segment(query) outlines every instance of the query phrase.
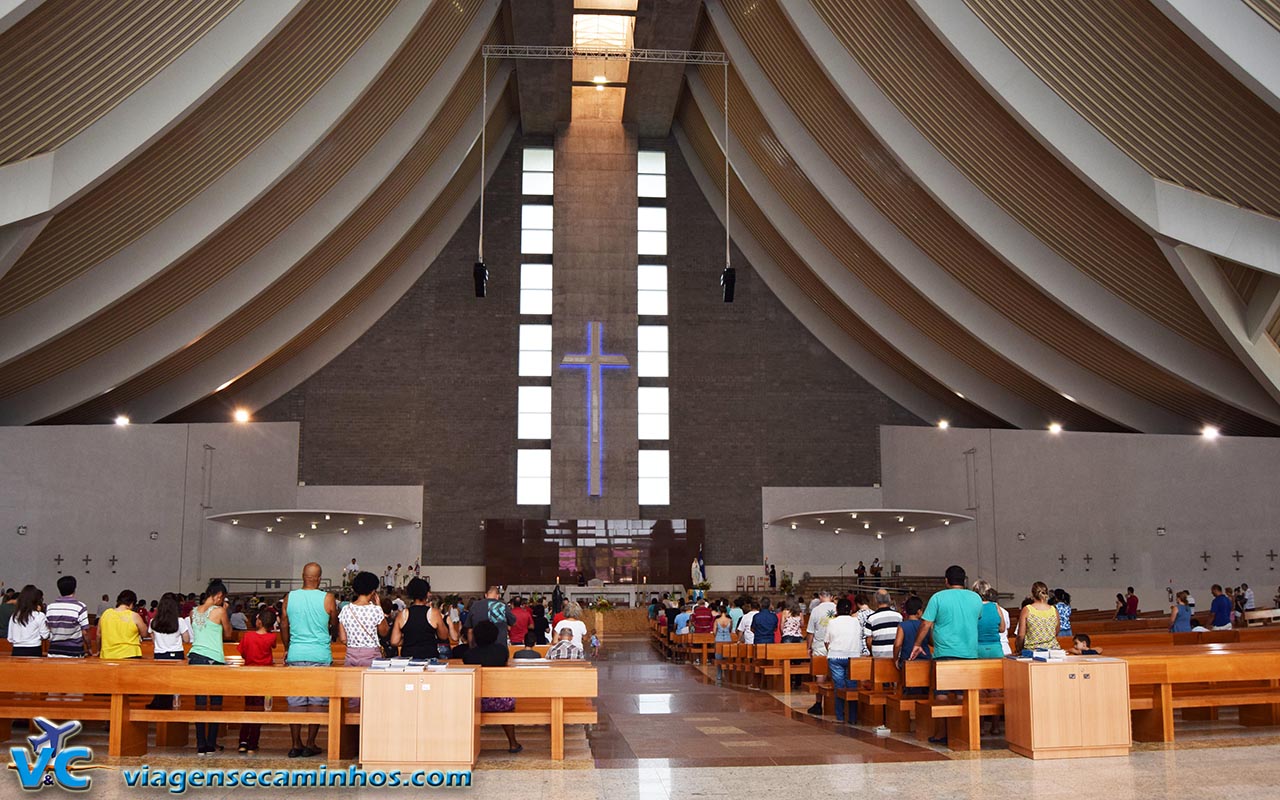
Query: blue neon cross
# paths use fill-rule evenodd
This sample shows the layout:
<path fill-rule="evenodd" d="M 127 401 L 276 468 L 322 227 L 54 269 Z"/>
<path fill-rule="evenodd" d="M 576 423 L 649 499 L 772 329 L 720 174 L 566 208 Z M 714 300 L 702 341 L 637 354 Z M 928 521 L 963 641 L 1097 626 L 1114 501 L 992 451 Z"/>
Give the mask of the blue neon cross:
<path fill-rule="evenodd" d="M 603 453 L 603 435 L 602 431 L 603 409 L 601 390 L 603 369 L 625 369 L 630 364 L 624 355 L 602 353 L 603 322 L 587 322 L 588 352 L 581 354 L 566 354 L 561 361 L 561 367 L 586 369 L 586 393 L 588 414 L 587 469 L 588 496 L 600 496 L 602 492 Z"/>

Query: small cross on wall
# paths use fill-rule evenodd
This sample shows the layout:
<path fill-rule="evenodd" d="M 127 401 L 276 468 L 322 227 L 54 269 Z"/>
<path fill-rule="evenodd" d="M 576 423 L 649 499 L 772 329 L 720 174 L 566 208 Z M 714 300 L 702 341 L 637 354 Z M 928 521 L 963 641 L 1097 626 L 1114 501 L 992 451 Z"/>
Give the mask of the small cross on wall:
<path fill-rule="evenodd" d="M 1117 553 L 1113 553 L 1110 559 L 1113 565 L 1112 571 L 1115 572 L 1116 570 L 1116 565 L 1119 560 Z"/>
<path fill-rule="evenodd" d="M 1064 554 L 1060 554 L 1059 559 L 1058 559 L 1061 565 L 1065 565 L 1062 567 L 1060 567 L 1060 572 L 1065 572 L 1064 567 L 1067 562 L 1067 559 Z"/>
<path fill-rule="evenodd" d="M 109 563 L 112 568 L 112 573 L 115 574 L 116 572 L 115 567 L 118 562 L 118 558 L 113 555 L 108 559 Z"/>
<path fill-rule="evenodd" d="M 1087 553 L 1083 560 L 1087 564 L 1091 565 L 1092 560 L 1093 560 L 1091 555 Z M 1088 565 L 1085 571 L 1090 571 Z"/>
<path fill-rule="evenodd" d="M 1275 553 L 1273 548 L 1265 555 L 1271 563 L 1270 570 L 1274 570 L 1275 568 L 1274 564 L 1275 560 L 1280 554 Z"/>
<path fill-rule="evenodd" d="M 88 566 L 92 560 L 91 557 L 86 554 L 86 555 L 82 560 L 86 568 L 86 574 L 89 574 Z"/>
<path fill-rule="evenodd" d="M 1237 562 L 1237 566 L 1235 568 L 1235 572 L 1240 570 L 1239 563 L 1243 556 L 1237 549 L 1232 555 L 1231 557 Z"/>
<path fill-rule="evenodd" d="M 1205 550 L 1200 557 L 1204 562 L 1206 566 L 1201 571 L 1207 571 L 1207 565 L 1211 557 Z"/>
<path fill-rule="evenodd" d="M 60 575 L 62 571 L 61 571 L 60 567 L 64 560 L 60 553 L 53 559 L 55 563 L 59 568 L 57 571 Z"/>

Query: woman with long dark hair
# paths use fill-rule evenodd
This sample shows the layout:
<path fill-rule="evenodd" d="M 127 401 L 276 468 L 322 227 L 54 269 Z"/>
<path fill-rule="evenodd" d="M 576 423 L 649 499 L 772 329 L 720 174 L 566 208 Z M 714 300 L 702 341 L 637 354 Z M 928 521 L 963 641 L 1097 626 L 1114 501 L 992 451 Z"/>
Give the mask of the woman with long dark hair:
<path fill-rule="evenodd" d="M 188 621 L 180 616 L 180 606 L 177 596 L 172 593 L 164 593 L 150 622 L 150 630 L 153 641 L 155 660 L 180 661 L 185 659 L 184 642 L 191 642 L 191 631 Z M 158 709 L 171 709 L 173 696 L 168 694 L 156 694 L 148 707 Z"/>
<path fill-rule="evenodd" d="M 12 646 L 12 655 L 16 657 L 43 657 L 43 642 L 49 639 L 49 633 L 46 616 L 43 610 L 43 592 L 35 586 L 28 584 L 20 592 L 17 599 L 17 606 L 9 622 L 7 637 Z"/>

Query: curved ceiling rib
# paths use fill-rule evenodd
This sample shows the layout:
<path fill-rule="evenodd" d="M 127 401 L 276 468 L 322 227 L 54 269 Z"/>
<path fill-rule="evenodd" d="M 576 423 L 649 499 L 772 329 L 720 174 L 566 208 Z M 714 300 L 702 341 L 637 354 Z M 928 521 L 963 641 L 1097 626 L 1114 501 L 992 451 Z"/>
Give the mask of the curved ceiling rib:
<path fill-rule="evenodd" d="M 162 421 L 179 421 L 189 413 L 200 419 L 224 416 L 215 410 L 242 407 L 256 411 L 304 381 L 355 341 L 413 286 L 442 250 L 471 211 L 478 196 L 479 149 L 474 145 L 445 189 L 407 233 L 368 276 L 304 330 L 246 371 L 231 385 Z M 513 93 L 509 88 L 501 97 L 489 121 L 488 136 L 491 150 L 505 151 L 519 123 Z M 500 159 L 492 159 L 487 166 L 486 177 L 491 177 Z"/>
<path fill-rule="evenodd" d="M 0 148 L 0 166 L 54 150 L 115 107 L 125 97 L 158 73 L 240 4 L 241 0 L 200 0 L 176 4 L 154 0 L 118 0 L 86 5 L 61 2 L 47 3 L 0 36 Z"/>
<path fill-rule="evenodd" d="M 735 179 L 732 205 L 748 207 L 749 221 L 734 210 L 731 215 L 734 243 L 770 290 L 821 343 L 859 375 L 924 421 L 946 420 L 951 424 L 979 427 L 1002 427 L 1006 424 L 965 401 L 958 406 L 955 394 L 909 361 L 872 328 L 840 302 L 807 268 L 776 232 Z M 724 222 L 722 179 L 718 185 L 712 176 L 723 176 L 723 155 L 719 166 L 705 163 L 677 122 L 672 131 L 694 177 L 714 213 Z M 758 241 L 754 231 L 761 230 L 767 246 Z M 784 260 L 775 262 L 775 251 Z M 815 301 L 810 292 L 821 298 Z"/>
<path fill-rule="evenodd" d="M 1241 85 L 1148 2 L 1101 3 L 1078 0 L 964 0 L 970 9 L 1029 67 L 1080 114 L 1155 177 L 1274 217 L 1280 216 L 1280 115 Z"/>
<path fill-rule="evenodd" d="M 6 31 L 42 5 L 44 0 L 6 0 L 0 7 L 0 33 Z"/>
<path fill-rule="evenodd" d="M 946 292 L 921 281 L 942 267 L 989 303 L 993 288 L 1015 298 L 1012 305 L 1029 310 L 1036 326 L 1092 332 L 1056 305 L 1068 306 L 1097 330 L 1135 349 L 1149 361 L 1187 379 L 1202 378 L 1215 397 L 1251 400 L 1251 408 L 1280 414 L 1274 402 L 1234 360 L 1220 357 L 1228 352 L 1147 236 L 1135 231 L 1141 242 L 1150 245 L 1162 273 L 1178 297 L 1186 298 L 1186 311 L 1197 316 L 1220 350 L 1210 353 L 1139 311 L 1050 251 L 1019 250 L 1023 264 L 998 259 L 966 230 L 896 163 L 893 152 L 860 121 L 815 64 L 775 3 L 763 2 L 743 3 L 708 1 L 708 16 L 721 35 L 712 47 L 725 47 L 754 102 L 797 164 L 847 221 L 895 267 L 946 310 Z M 1082 402 L 1128 424 L 1149 429 L 1158 422 L 1120 411 L 1134 400 L 1088 374 L 1079 374 L 1069 382 L 1044 373 L 1043 377 Z M 964 293 L 948 312 L 976 333 L 978 329 L 963 319 L 979 312 L 974 296 Z M 1024 230 L 1016 220 L 998 216 L 993 206 L 987 218 L 1004 230 Z M 1041 279 L 1037 287 L 1022 279 L 1025 272 L 1036 272 Z M 1061 364 L 1060 355 L 1046 350 L 1044 364 Z M 846 124 L 830 125 L 829 119 L 840 119 Z M 1034 333 L 1025 316 L 1021 324 Z"/>
<path fill-rule="evenodd" d="M 41 94 L 0 103 L 0 119 L 13 117 L 15 124 L 23 123 L 25 141 L 39 140 L 36 154 L 0 166 L 0 226 L 55 211 L 142 151 L 150 141 L 177 123 L 205 97 L 233 75 L 287 23 L 306 0 L 280 0 L 276 2 L 239 2 L 174 53 L 169 42 L 152 28 L 144 40 L 146 48 L 139 51 L 133 39 L 97 37 L 94 47 L 105 48 L 84 77 L 97 77 L 96 84 L 86 87 L 81 70 L 58 73 L 59 80 Z M 91 21 L 105 28 L 129 22 L 112 3 L 84 4 L 54 1 L 43 6 L 63 29 L 42 23 L 42 53 L 74 60 L 80 57 L 78 33 Z M 73 90 L 83 95 L 91 90 L 107 91 L 108 97 L 91 96 L 83 107 L 67 106 L 66 94 Z M 189 12 L 216 7 L 206 0 L 198 4 L 163 4 L 169 8 Z M 37 42 L 24 30 L 8 49 L 17 50 Z M 7 69 L 8 57 L 0 57 L 0 74 L 18 73 L 20 65 Z M 87 7 L 112 12 L 106 19 L 84 12 Z M 114 67 L 119 73 L 102 74 L 104 67 Z M 55 108 L 43 105 L 49 99 L 59 103 Z M 51 130 L 60 132 L 56 138 L 47 138 Z"/>
<path fill-rule="evenodd" d="M 1074 429 L 1117 430 L 1116 424 L 1064 398 L 978 339 L 935 306 L 927 296 L 903 278 L 840 218 L 830 204 L 790 164 L 789 157 L 750 108 L 749 99 L 737 96 L 736 81 L 731 70 L 731 150 L 736 173 L 780 235 L 842 301 L 881 332 L 920 367 L 986 409 L 1020 427 L 1042 428 L 1055 421 Z M 702 129 L 712 120 L 708 134 L 718 146 L 720 105 L 696 73 L 687 74 L 690 96 L 684 103 L 682 125 L 696 146 Z M 878 305 L 892 313 L 877 313 Z"/>
<path fill-rule="evenodd" d="M 0 369 L 0 386 L 26 364 L 39 364 L 62 385 L 79 387 L 86 397 L 101 392 L 202 335 L 211 326 L 262 291 L 344 220 L 384 179 L 436 115 L 493 21 L 493 13 L 481 17 L 447 12 L 443 15 L 428 13 L 400 53 L 335 127 L 290 173 L 194 251 L 139 290 L 66 335 Z M 479 96 L 479 63 L 471 64 L 472 87 Z M 40 409 L 53 402 L 51 385 L 33 393 L 46 398 Z M 487 3 L 492 13 L 498 8 L 496 0 Z"/>
<path fill-rule="evenodd" d="M 737 32 L 751 33 L 763 61 L 783 62 L 781 77 L 772 84 L 752 78 L 747 85 L 758 98 L 778 88 L 782 99 L 806 115 L 809 133 L 826 141 L 831 158 L 855 158 L 863 149 L 885 151 L 875 164 L 896 158 L 921 187 L 954 218 L 1047 296 L 1139 356 L 1218 397 L 1263 414 L 1274 403 L 1233 359 L 1220 357 L 1227 349 L 1164 260 L 1149 235 L 1098 198 L 1092 190 L 1052 157 L 962 72 L 950 56 L 927 74 L 941 87 L 926 116 L 907 117 L 854 58 L 808 2 L 756 5 Z M 818 112 L 854 114 L 867 126 L 822 126 Z M 833 170 L 805 169 L 817 185 L 839 179 Z M 890 74 L 903 75 L 921 60 L 912 58 L 888 68 Z M 799 37 L 788 37 L 783 18 L 762 12 L 785 11 Z M 928 48 L 904 34 L 914 55 Z M 720 3 L 707 4 L 713 21 Z M 930 130 L 936 147 L 921 131 Z M 790 38 L 792 46 L 779 49 Z"/>
<path fill-rule="evenodd" d="M 9 314 L 80 275 L 160 223 L 234 166 L 286 122 L 374 34 L 395 5 L 395 0 L 373 0 L 355 5 L 338 0 L 311 0 L 264 49 L 211 97 L 140 156 L 58 214 L 0 282 L 0 315 Z"/>
<path fill-rule="evenodd" d="M 963 3 L 928 0 L 909 0 L 923 19 L 973 75 L 980 79 L 990 96 L 1025 124 L 1059 159 L 1086 180 L 1115 207 L 1154 232 L 1200 247 L 1216 254 L 1264 270 L 1280 273 L 1280 249 L 1274 245 L 1280 237 L 1280 221 L 1156 178 L 1082 117 L 1002 44 L 1001 40 Z"/>
<path fill-rule="evenodd" d="M 1280 110 L 1280 60 L 1275 59 L 1275 53 L 1280 51 L 1280 29 L 1258 24 L 1258 15 L 1244 3 L 1206 3 L 1195 0 L 1152 0 L 1158 9 L 1238 80 L 1275 110 Z"/>
<path fill-rule="evenodd" d="M 78 389 L 95 381 L 104 364 L 135 357 L 132 339 L 104 356 L 21 395 L 0 402 L 0 413 L 33 416 L 45 418 L 89 397 L 88 406 L 107 404 L 142 419 L 146 410 L 134 405 L 136 399 L 178 378 L 181 369 L 196 383 L 196 397 L 244 372 L 243 352 L 310 322 L 371 271 L 412 222 L 415 212 L 427 207 L 452 175 L 457 162 L 464 156 L 479 127 L 480 65 L 475 59 L 440 111 L 397 165 L 348 217 L 327 228 L 322 239 L 268 286 L 242 304 L 229 308 L 191 336 L 181 347 L 165 346 L 161 336 L 146 358 L 94 393 Z M 505 68 L 490 76 L 496 99 L 511 70 Z M 187 398 L 153 415 L 157 418 L 195 398 Z"/>

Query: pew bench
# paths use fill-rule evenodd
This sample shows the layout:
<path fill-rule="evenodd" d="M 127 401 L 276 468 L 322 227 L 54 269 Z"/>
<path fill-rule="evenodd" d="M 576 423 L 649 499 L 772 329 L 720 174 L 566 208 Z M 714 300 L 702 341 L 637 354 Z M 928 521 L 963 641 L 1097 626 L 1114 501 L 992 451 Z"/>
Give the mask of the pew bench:
<path fill-rule="evenodd" d="M 755 645 L 751 672 L 758 675 L 762 686 L 768 679 L 775 678 L 780 682 L 782 693 L 790 693 L 793 676 L 809 675 L 812 668 L 808 646 L 804 643 L 780 643 L 774 644 Z"/>
<path fill-rule="evenodd" d="M 480 720 L 481 725 L 547 725 L 550 729 L 552 760 L 564 760 L 565 726 L 571 724 L 596 724 L 599 720 L 593 701 L 598 695 L 598 674 L 595 668 L 584 662 L 561 662 L 544 667 L 486 667 L 482 669 L 481 686 L 483 696 L 516 698 L 516 710 L 509 712 L 482 712 Z"/>
<path fill-rule="evenodd" d="M 1165 654 L 1138 654 L 1122 656 L 1129 665 L 1130 700 L 1133 736 L 1136 741 L 1174 742 L 1174 710 L 1207 709 L 1234 706 L 1239 708 L 1239 721 L 1243 726 L 1280 725 L 1280 654 L 1273 650 L 1232 650 L 1169 656 Z"/>
<path fill-rule="evenodd" d="M 1003 713 L 1003 697 L 982 697 L 981 691 L 1003 689 L 1003 659 L 986 659 L 933 661 L 932 666 L 932 685 L 935 692 L 948 694 L 946 701 L 932 695 L 915 701 L 916 739 L 924 740 L 937 735 L 938 721 L 943 719 L 949 747 L 954 750 L 980 750 L 980 725 L 982 716 L 995 716 Z M 957 693 L 961 696 L 958 702 L 951 697 Z"/>

